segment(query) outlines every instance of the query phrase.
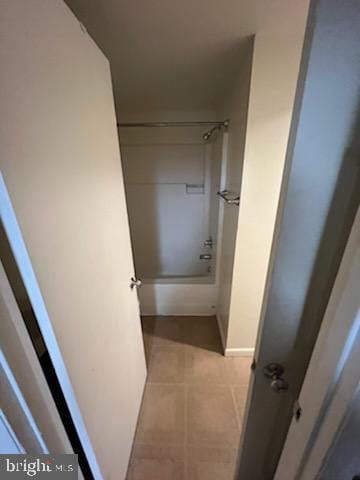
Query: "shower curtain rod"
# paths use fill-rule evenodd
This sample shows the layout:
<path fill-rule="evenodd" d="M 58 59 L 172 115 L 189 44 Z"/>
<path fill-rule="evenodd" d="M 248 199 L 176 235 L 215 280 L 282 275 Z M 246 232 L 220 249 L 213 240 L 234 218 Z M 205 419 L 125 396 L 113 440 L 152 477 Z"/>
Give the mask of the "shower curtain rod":
<path fill-rule="evenodd" d="M 197 126 L 216 126 L 223 127 L 227 128 L 229 124 L 229 119 L 224 121 L 192 121 L 188 122 L 184 121 L 176 122 L 148 122 L 132 123 L 134 122 L 126 123 L 117 123 L 117 127 L 174 127 Z"/>

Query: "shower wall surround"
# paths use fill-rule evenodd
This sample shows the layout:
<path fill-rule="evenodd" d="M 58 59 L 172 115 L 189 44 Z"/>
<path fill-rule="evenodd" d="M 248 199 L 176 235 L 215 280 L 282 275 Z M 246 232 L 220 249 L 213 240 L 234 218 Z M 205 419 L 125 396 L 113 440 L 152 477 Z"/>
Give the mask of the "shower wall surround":
<path fill-rule="evenodd" d="M 210 277 L 214 275 L 214 262 L 210 259 L 200 259 L 200 255 L 210 255 L 214 258 L 214 250 L 204 244 L 209 238 L 216 239 L 216 222 L 218 203 L 216 195 L 221 160 L 212 155 L 213 144 L 204 142 L 202 135 L 205 128 L 197 127 L 177 127 L 175 128 L 146 128 L 122 129 L 120 133 L 122 158 L 131 231 L 137 275 L 144 279 L 154 279 L 194 277 Z"/>

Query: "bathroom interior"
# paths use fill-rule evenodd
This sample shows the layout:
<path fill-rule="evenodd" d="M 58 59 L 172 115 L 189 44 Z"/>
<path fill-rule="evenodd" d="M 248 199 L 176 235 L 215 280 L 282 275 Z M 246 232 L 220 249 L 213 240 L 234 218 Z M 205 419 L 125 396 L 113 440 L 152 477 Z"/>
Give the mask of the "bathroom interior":
<path fill-rule="evenodd" d="M 223 24 L 219 21 L 218 5 L 214 4 L 202 25 L 205 2 L 189 2 L 179 18 L 162 21 L 163 15 L 174 15 L 165 1 L 157 15 L 152 10 L 157 5 L 144 2 L 141 10 L 136 3 L 68 0 L 67 4 L 78 18 L 86 43 L 91 38 L 105 54 L 110 65 L 117 125 L 135 271 L 134 285 L 138 294 L 147 363 L 147 378 L 131 454 L 127 480 L 163 478 L 157 468 L 171 469 L 166 478 L 200 478 L 194 470 L 202 468 L 202 478 L 233 479 L 241 431 L 271 247 L 305 25 L 304 6 L 297 17 L 284 1 L 257 25 L 238 2 L 233 2 L 234 9 L 241 8 L 235 16 L 230 8 Z M 31 326 L 33 314 L 27 300 L 20 308 L 40 357 L 44 358 L 44 343 L 36 328 Z M 286 23 L 279 25 L 278 18 L 285 8 L 289 9 Z M 199 36 L 185 34 L 189 28 L 199 32 Z M 161 457 L 166 459 L 165 466 L 153 462 Z M 301 20 L 294 26 L 287 20 L 297 18 Z"/>
<path fill-rule="evenodd" d="M 239 192 L 222 193 L 225 189 L 221 187 L 221 167 L 223 148 L 226 139 L 229 120 L 221 122 L 185 122 L 149 123 L 142 127 L 132 123 L 120 124 L 121 156 L 122 160 L 136 275 L 143 282 L 139 292 L 141 314 L 146 315 L 210 315 L 215 314 L 218 234 L 219 203 L 228 201 L 228 208 L 237 209 Z"/>
<path fill-rule="evenodd" d="M 282 1 L 271 9 L 248 2 L 229 2 L 227 10 L 220 13 L 217 5 L 202 1 L 185 3 L 174 8 L 165 2 L 133 4 L 107 1 L 66 0 L 67 4 L 90 36 L 107 57 L 110 67 L 136 279 L 143 283 L 138 292 L 141 316 L 152 317 L 215 317 L 224 355 L 249 357 L 253 355 L 259 323 L 274 230 L 291 116 L 301 55 L 307 11 L 306 3 L 292 4 Z"/>
<path fill-rule="evenodd" d="M 235 224 L 239 203 L 240 182 L 235 178 L 230 186 L 227 178 L 226 161 L 228 133 L 231 123 L 230 117 L 217 120 L 207 120 L 155 122 L 119 122 L 119 132 L 124 180 L 136 276 L 142 283 L 138 290 L 140 310 L 143 317 L 164 316 L 215 316 L 217 309 L 217 282 L 221 273 L 221 237 L 224 219 Z M 225 336 L 226 324 L 222 328 Z M 227 248 L 234 246 L 234 240 Z"/>
<path fill-rule="evenodd" d="M 0 258 L 5 271 L 4 281 L 16 319 L 23 330 L 39 372 L 43 371 L 58 412 L 85 479 L 158 480 L 233 480 L 245 472 L 245 478 L 273 478 L 288 415 L 297 422 L 302 411 L 292 381 L 301 383 L 306 361 L 298 373 L 296 352 L 306 358 L 298 338 L 303 335 L 309 355 L 310 351 L 308 312 L 320 322 L 323 296 L 314 303 L 302 303 L 319 295 L 310 286 L 320 278 L 311 271 L 318 256 L 330 257 L 336 242 L 322 255 L 329 217 L 322 228 L 326 203 L 334 203 L 327 180 L 321 190 L 317 189 L 330 161 L 332 173 L 342 164 L 343 143 L 334 150 L 321 120 L 333 96 L 336 121 L 343 121 L 336 73 L 333 84 L 326 68 L 338 52 L 338 34 L 329 50 L 327 21 L 332 9 L 322 1 L 326 35 L 308 29 L 304 42 L 309 0 L 272 2 L 188 0 L 182 2 L 109 0 L 21 0 L 4 5 L 5 15 L 0 15 L 5 41 L 0 52 L 5 56 L 3 108 L 7 119 L 2 128 Z M 338 55 L 340 65 L 351 66 L 353 56 Z M 298 222 L 321 199 L 315 215 Z M 275 267 L 280 229 L 280 269 Z M 316 100 L 327 106 L 318 117 Z M 335 274 L 334 262 L 327 262 L 326 269 Z M 285 366 L 292 379 L 280 378 Z M 10 424 L 16 424 L 15 414 L 9 410 Z M 44 424 L 41 411 L 37 413 L 39 425 Z M 333 188 L 338 190 L 337 177 L 333 174 Z M 280 218 L 290 218 L 284 229 Z M 334 3 L 335 17 L 342 12 Z"/>
<path fill-rule="evenodd" d="M 249 54 L 242 67 L 243 95 L 233 96 L 219 113 L 211 118 L 198 115 L 162 117 L 146 121 L 119 121 L 120 149 L 136 276 L 141 283 L 138 293 L 148 374 L 128 471 L 127 479 L 159 477 L 160 471 L 152 464 L 159 454 L 153 451 L 159 443 L 165 448 L 184 443 L 186 463 L 176 462 L 176 454 L 172 455 L 167 478 L 198 478 L 198 459 L 191 459 L 195 447 L 202 447 L 207 470 L 202 478 L 234 478 L 237 453 L 235 447 L 239 442 L 251 369 L 252 349 L 244 350 L 241 356 L 225 356 L 230 303 L 231 285 L 236 239 L 251 57 L 251 44 Z M 181 397 L 178 414 L 165 416 L 163 409 L 172 408 L 172 398 L 182 394 L 188 416 L 181 417 Z M 220 457 L 215 464 L 211 458 L 215 451 Z"/>
<path fill-rule="evenodd" d="M 185 444 L 187 463 L 179 467 L 179 478 L 196 478 L 197 459 L 192 467 L 191 452 L 196 447 L 210 447 L 216 450 L 204 450 L 206 464 L 212 471 L 206 472 L 206 478 L 233 478 L 236 464 L 236 446 L 240 439 L 254 347 L 254 332 L 240 339 L 233 350 L 228 340 L 236 240 L 240 234 L 238 230 L 239 205 L 245 143 L 253 49 L 253 39 L 249 38 L 243 48 L 242 60 L 230 78 L 218 107 L 212 111 L 188 111 L 127 114 L 119 110 L 118 119 L 119 140 L 136 280 L 141 286 L 137 290 L 142 321 L 145 355 L 148 369 L 146 386 L 129 464 L 128 479 L 151 475 L 151 466 L 140 472 L 149 458 L 148 448 L 152 451 L 158 443 L 168 448 L 181 443 Z M 163 408 L 172 408 L 173 396 L 181 395 L 184 390 L 184 407 L 188 415 L 181 418 L 182 400 L 179 398 L 179 411 L 169 420 L 164 417 Z M 239 329 L 241 319 L 233 313 L 231 323 Z M 169 478 L 176 478 L 176 460 L 170 468 Z M 215 465 L 210 455 L 215 451 L 221 456 Z M 154 477 L 159 474 L 155 466 Z"/>
<path fill-rule="evenodd" d="M 229 79 L 228 84 L 218 108 L 212 111 L 194 110 L 172 112 L 164 111 L 150 114 L 118 112 L 118 127 L 122 165 L 136 277 L 141 283 L 138 293 L 142 318 L 167 316 L 169 323 L 177 316 L 187 317 L 190 323 L 192 317 L 212 317 L 216 319 L 223 351 L 225 350 L 229 316 L 232 276 L 235 252 L 241 182 L 252 59 L 253 39 L 249 38 L 244 44 L 242 60 Z"/>

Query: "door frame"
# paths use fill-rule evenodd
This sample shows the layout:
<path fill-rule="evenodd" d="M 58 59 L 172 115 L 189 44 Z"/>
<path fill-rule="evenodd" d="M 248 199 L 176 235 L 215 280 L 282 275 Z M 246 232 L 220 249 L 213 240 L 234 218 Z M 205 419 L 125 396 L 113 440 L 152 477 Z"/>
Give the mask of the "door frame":
<path fill-rule="evenodd" d="M 103 477 L 85 426 L 66 367 L 43 299 L 21 231 L 12 204 L 2 173 L 0 172 L 0 219 L 2 223 L 15 259 L 20 274 L 37 320 L 42 335 L 48 351 L 69 410 L 88 462 L 95 480 L 102 480 Z"/>
<path fill-rule="evenodd" d="M 320 330 L 299 397 L 300 418 L 292 420 L 275 476 L 275 480 L 290 478 L 298 480 L 309 480 L 315 478 L 321 469 L 346 419 L 347 413 L 359 388 L 360 375 L 357 374 L 360 361 L 360 315 L 358 290 L 360 283 L 360 209 L 359 207 L 347 244 Z"/>
<path fill-rule="evenodd" d="M 43 438 L 38 426 L 26 401 L 2 348 L 0 348 L 0 371 L 4 379 L 1 388 L 5 394 L 5 402 L 0 410 L 0 414 L 3 422 L 12 436 L 13 440 L 17 445 L 19 449 L 19 453 L 26 453 L 23 441 L 19 439 L 19 435 L 16 435 L 14 429 L 16 424 L 16 429 L 19 433 L 23 433 L 25 437 L 30 438 L 32 446 L 39 449 L 39 453 L 48 454 L 49 450 Z M 5 412 L 4 409 L 13 416 L 15 424 L 11 425 Z M 6 454 L 8 452 L 1 452 Z"/>
<path fill-rule="evenodd" d="M 216 317 L 221 339 L 223 354 L 226 355 L 227 332 L 223 326 L 225 322 L 222 317 L 222 313 L 219 308 L 220 282 L 221 272 L 222 252 L 224 241 L 224 231 L 223 233 L 225 209 L 224 211 L 224 202 L 220 201 L 219 204 L 217 224 L 216 246 L 215 251 L 216 260 L 215 261 L 215 280 L 216 302 Z M 222 131 L 221 142 L 222 142 L 221 149 L 220 170 L 219 187 L 219 191 L 223 191 L 226 187 L 226 181 L 228 169 L 228 156 L 229 134 L 228 130 Z"/>

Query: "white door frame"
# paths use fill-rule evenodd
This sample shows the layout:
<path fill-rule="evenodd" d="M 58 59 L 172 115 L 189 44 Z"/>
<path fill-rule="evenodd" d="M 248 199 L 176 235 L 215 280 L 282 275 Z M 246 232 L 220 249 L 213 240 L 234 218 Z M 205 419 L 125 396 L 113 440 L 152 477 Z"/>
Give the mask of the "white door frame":
<path fill-rule="evenodd" d="M 356 216 L 338 274 L 332 292 L 299 398 L 299 402 L 302 412 L 299 420 L 293 419 L 288 434 L 274 480 L 294 479 L 299 480 L 314 480 L 319 472 L 343 424 L 360 385 L 360 319 L 359 296 L 360 274 L 360 208 Z"/>
<path fill-rule="evenodd" d="M 18 445 L 20 450 L 19 453 L 26 453 L 27 444 L 24 442 L 29 442 L 29 448 L 37 450 L 39 454 L 48 454 L 49 451 L 36 422 L 20 389 L 13 372 L 4 354 L 2 348 L 0 348 L 0 390 L 2 403 L 0 412 L 3 421 L 12 434 L 13 439 Z M 18 432 L 23 434 L 23 439 L 14 433 L 15 425 Z M 12 425 L 8 419 L 9 413 L 13 419 Z M 3 451 L 0 446 L 0 453 L 6 454 L 11 452 Z"/>
<path fill-rule="evenodd" d="M 44 453 L 74 453 L 52 396 L 30 337 L 21 314 L 13 292 L 0 260 L 0 314 L 1 318 L 0 327 L 0 367 L 4 373 L 21 409 L 27 418 L 36 438 Z"/>
<path fill-rule="evenodd" d="M 80 440 L 95 480 L 102 480 L 103 477 L 101 472 L 82 417 L 80 411 L 62 355 L 41 293 L 22 235 L 2 174 L 0 173 L 0 217 L 15 259 L 26 290 L 42 334 L 69 409 Z"/>
<path fill-rule="evenodd" d="M 221 317 L 222 313 L 221 309 L 219 309 L 221 266 L 222 256 L 221 254 L 224 241 L 224 235 L 223 231 L 224 225 L 224 202 L 220 201 L 219 203 L 218 218 L 216 245 L 216 250 L 215 257 L 216 255 L 215 272 L 216 304 L 216 316 L 222 344 L 223 352 L 225 355 L 226 349 L 227 333 L 224 328 L 225 320 Z M 223 191 L 226 187 L 227 174 L 228 168 L 228 151 L 229 135 L 228 131 L 223 131 L 221 139 L 222 144 L 221 149 L 221 164 L 220 168 L 219 191 Z"/>

